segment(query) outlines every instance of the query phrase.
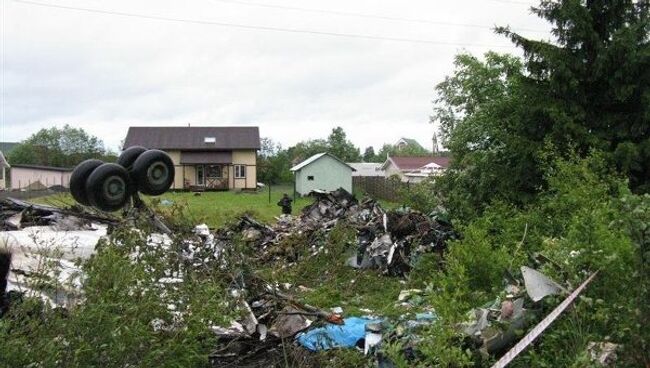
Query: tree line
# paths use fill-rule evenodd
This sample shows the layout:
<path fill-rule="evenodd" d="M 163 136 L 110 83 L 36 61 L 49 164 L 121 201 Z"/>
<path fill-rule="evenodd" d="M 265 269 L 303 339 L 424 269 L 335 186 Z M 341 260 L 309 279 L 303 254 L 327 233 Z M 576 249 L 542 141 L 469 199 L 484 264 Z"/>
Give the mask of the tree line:
<path fill-rule="evenodd" d="M 585 157 L 596 153 L 602 156 L 608 167 L 627 179 L 630 187 L 635 193 L 648 193 L 650 189 L 650 85 L 649 2 L 625 0 L 567 0 L 563 1 L 543 1 L 531 11 L 553 25 L 554 42 L 530 39 L 503 27 L 496 28 L 496 32 L 508 38 L 523 51 L 523 58 L 491 52 L 479 57 L 466 53 L 457 56 L 453 73 L 435 87 L 436 96 L 431 121 L 440 125 L 444 145 L 454 157 L 448 174 L 436 182 L 437 197 L 461 216 L 473 216 L 495 201 L 505 201 L 519 206 L 527 204 L 546 188 L 549 163 L 556 158 Z"/>
<path fill-rule="evenodd" d="M 392 144 L 384 144 L 376 154 L 372 146 L 366 148 L 362 154 L 360 149 L 349 140 L 343 128 L 335 126 L 326 139 L 311 139 L 300 142 L 285 149 L 279 143 L 267 138 L 261 138 L 261 148 L 258 159 L 258 180 L 267 183 L 284 183 L 292 181 L 292 175 L 289 169 L 294 165 L 316 154 L 323 152 L 328 152 L 346 162 L 384 162 L 389 155 L 430 155 L 431 152 L 418 145 L 409 145 L 399 150 Z M 8 159 L 11 164 L 24 164 L 72 168 L 84 160 L 93 158 L 111 162 L 116 160 L 117 154 L 106 147 L 101 139 L 88 133 L 81 128 L 75 128 L 68 125 L 61 128 L 55 127 L 40 130 L 23 141 L 8 154 Z"/>
<path fill-rule="evenodd" d="M 12 149 L 7 158 L 10 164 L 23 164 L 70 168 L 87 159 L 100 159 L 109 162 L 117 160 L 116 153 L 105 147 L 103 141 L 97 137 L 91 135 L 81 128 L 75 128 L 66 124 L 63 128 L 54 127 L 40 130 L 29 137 Z"/>
<path fill-rule="evenodd" d="M 278 143 L 268 138 L 262 138 L 260 155 L 258 159 L 258 180 L 267 183 L 287 183 L 293 180 L 290 168 L 294 165 L 318 153 L 327 152 L 346 162 L 357 162 L 380 163 L 385 162 L 387 157 L 399 155 L 408 156 L 420 156 L 429 155 L 433 153 L 418 144 L 411 144 L 399 150 L 395 145 L 386 143 L 381 148 L 376 154 L 372 146 L 367 147 L 363 152 L 349 140 L 346 133 L 342 127 L 334 127 L 326 139 L 312 139 L 300 142 L 295 145 L 285 149 Z"/>

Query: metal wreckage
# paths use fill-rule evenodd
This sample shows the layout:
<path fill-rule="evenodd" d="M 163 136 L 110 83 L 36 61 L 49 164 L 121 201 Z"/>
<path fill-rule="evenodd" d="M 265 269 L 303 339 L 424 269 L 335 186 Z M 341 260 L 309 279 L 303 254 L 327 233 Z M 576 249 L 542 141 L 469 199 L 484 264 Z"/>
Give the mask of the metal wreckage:
<path fill-rule="evenodd" d="M 164 152 L 132 146 L 123 153 L 116 164 L 105 164 L 97 160 L 88 160 L 76 167 L 71 179 L 71 193 L 79 204 L 65 209 L 33 204 L 13 199 L 0 201 L 0 217 L 3 233 L 10 235 L 17 244 L 12 247 L 9 240 L 3 239 L 5 246 L 0 248 L 0 319 L 11 303 L 27 296 L 37 296 L 54 307 L 67 308 L 71 296 L 78 297 L 83 291 L 71 289 L 50 296 L 29 289 L 30 266 L 28 253 L 31 236 L 23 233 L 35 227 L 52 240 L 55 233 L 74 232 L 81 237 L 81 246 L 59 254 L 57 277 L 68 277 L 80 289 L 79 269 L 71 262 L 74 257 L 88 258 L 99 238 L 110 235 L 112 229 L 132 222 L 134 217 L 145 218 L 159 232 L 150 236 L 149 245 L 164 247 L 182 233 L 183 255 L 187 267 L 229 268 L 224 256 L 243 241 L 262 262 L 272 262 L 288 267 L 328 250 L 328 235 L 337 224 L 342 223 L 356 229 L 356 247 L 345 263 L 361 272 L 365 269 L 376 269 L 386 277 L 405 277 L 424 253 L 438 253 L 442 259 L 449 242 L 460 237 L 451 224 L 440 212 L 428 215 L 405 208 L 387 211 L 374 199 L 359 200 L 343 189 L 330 192 L 312 192 L 314 202 L 303 209 L 299 216 L 280 216 L 274 226 L 265 225 L 246 215 L 228 227 L 212 230 L 202 224 L 189 231 L 175 232 L 153 211 L 143 203 L 137 194 L 159 195 L 168 190 L 174 175 L 174 166 Z M 338 348 L 358 349 L 361 353 L 374 356 L 379 367 L 388 368 L 395 366 L 381 350 L 382 341 L 400 341 L 405 359 L 412 362 L 419 360 L 418 346 L 422 343 L 417 332 L 439 321 L 435 310 L 422 304 L 426 290 L 402 290 L 396 302 L 417 307 L 422 311 L 411 318 L 391 319 L 376 315 L 346 316 L 341 308 L 327 310 L 304 303 L 295 296 L 303 286 L 272 284 L 253 274 L 240 273 L 233 281 L 229 291 L 230 303 L 236 306 L 241 317 L 223 326 L 208 326 L 220 340 L 209 358 L 214 367 L 285 367 L 287 358 L 286 343 L 292 344 L 292 359 L 300 365 L 313 352 Z M 567 289 L 533 268 L 521 267 L 521 277 L 510 275 L 508 285 L 493 302 L 468 311 L 466 323 L 458 326 L 459 344 L 480 354 L 511 359 L 512 351 L 504 354 L 512 345 L 526 344 L 535 337 L 520 336 L 543 313 L 539 302 L 548 296 L 570 294 Z M 616 359 L 616 344 L 593 343 L 589 351 L 594 361 L 610 366 Z M 175 326 L 158 319 L 150 323 L 154 330 L 171 330 Z M 183 284 L 177 273 L 160 279 L 160 284 Z M 306 243 L 297 244 L 283 240 L 300 233 Z M 126 216 L 120 218 L 108 213 L 123 208 Z M 494 366 L 506 366 L 508 361 Z M 68 240 L 54 239 L 60 243 Z"/>

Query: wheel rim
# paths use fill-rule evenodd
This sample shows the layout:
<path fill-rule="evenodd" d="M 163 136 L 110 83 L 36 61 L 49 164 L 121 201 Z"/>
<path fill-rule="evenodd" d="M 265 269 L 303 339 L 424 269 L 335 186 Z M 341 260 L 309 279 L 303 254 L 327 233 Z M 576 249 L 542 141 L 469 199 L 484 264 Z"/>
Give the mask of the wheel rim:
<path fill-rule="evenodd" d="M 169 171 L 166 165 L 162 162 L 158 161 L 149 166 L 147 172 L 147 176 L 150 183 L 157 186 L 165 184 L 169 175 Z"/>
<path fill-rule="evenodd" d="M 126 182 L 122 177 L 118 176 L 110 176 L 104 181 L 103 190 L 107 200 L 115 202 L 123 199 L 125 195 L 126 191 Z"/>

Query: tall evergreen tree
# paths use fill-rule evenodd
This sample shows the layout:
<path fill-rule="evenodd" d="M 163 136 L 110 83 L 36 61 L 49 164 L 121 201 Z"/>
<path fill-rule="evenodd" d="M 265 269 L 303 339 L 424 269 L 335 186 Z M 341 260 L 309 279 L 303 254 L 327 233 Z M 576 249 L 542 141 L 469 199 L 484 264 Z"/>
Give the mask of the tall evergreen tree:
<path fill-rule="evenodd" d="M 524 50 L 526 77 L 522 81 L 522 93 L 529 98 L 529 120 L 520 127 L 531 139 L 549 138 L 560 150 L 575 149 L 582 154 L 594 149 L 605 151 L 621 171 L 628 175 L 633 189 L 644 192 L 650 191 L 650 21 L 648 0 L 572 0 L 554 1 L 544 0 L 533 12 L 552 23 L 556 43 L 532 40 L 503 28 L 497 29 Z"/>
<path fill-rule="evenodd" d="M 376 159 L 376 155 L 373 147 L 371 146 L 370 146 L 366 148 L 362 157 L 364 162 L 374 162 Z"/>
<path fill-rule="evenodd" d="M 631 187 L 638 192 L 650 192 L 650 81 L 649 0 L 572 0 L 552 1 L 544 0 L 533 11 L 553 25 L 554 42 L 529 39 L 502 27 L 496 30 L 508 37 L 524 51 L 523 61 L 511 56 L 487 53 L 483 61 L 465 53 L 456 57 L 456 72 L 436 87 L 437 95 L 432 120 L 440 123 L 444 145 L 450 149 L 454 158 L 450 174 L 438 182 L 450 208 L 460 209 L 461 215 L 470 215 L 496 199 L 518 204 L 525 203 L 544 187 L 544 158 L 550 146 L 553 154 L 561 156 L 576 153 L 585 155 L 592 151 L 601 151 L 617 169 L 628 176 Z"/>

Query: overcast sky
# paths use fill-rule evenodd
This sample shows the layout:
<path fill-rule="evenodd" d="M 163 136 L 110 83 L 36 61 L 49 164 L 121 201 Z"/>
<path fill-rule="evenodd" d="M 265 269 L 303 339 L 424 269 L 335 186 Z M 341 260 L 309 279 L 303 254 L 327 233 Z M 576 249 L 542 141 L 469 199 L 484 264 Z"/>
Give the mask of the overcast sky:
<path fill-rule="evenodd" d="M 274 139 L 286 147 L 306 139 L 325 138 L 334 126 L 342 126 L 352 141 L 361 148 L 395 142 L 401 137 L 412 137 L 429 148 L 434 128 L 429 122 L 435 85 L 453 70 L 453 56 L 464 50 L 478 55 L 490 50 L 519 54 L 508 41 L 487 28 L 496 25 L 508 25 L 530 37 L 548 39 L 548 25 L 530 13 L 531 0 L 212 0 L 171 1 L 165 0 L 0 0 L 2 15 L 2 101 L 0 141 L 21 141 L 41 128 L 69 123 L 103 139 L 107 146 L 116 151 L 129 126 L 259 125 L 262 136 Z M 322 33 L 369 36 L 380 39 L 335 36 Z M 286 32 L 279 29 L 315 32 Z M 341 12 L 375 16 L 354 16 Z"/>

